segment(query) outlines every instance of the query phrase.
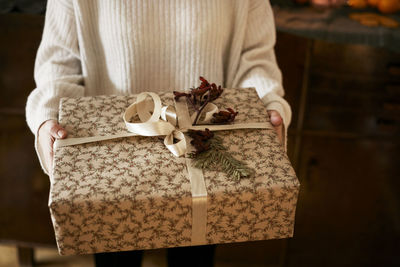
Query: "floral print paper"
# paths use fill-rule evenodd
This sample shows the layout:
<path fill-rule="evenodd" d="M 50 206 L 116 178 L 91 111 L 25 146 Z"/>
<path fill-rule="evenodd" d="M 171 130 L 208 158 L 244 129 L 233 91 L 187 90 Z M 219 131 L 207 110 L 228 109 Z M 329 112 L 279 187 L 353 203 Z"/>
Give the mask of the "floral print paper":
<path fill-rule="evenodd" d="M 142 137 L 137 136 L 59 148 L 55 151 L 49 205 L 60 254 L 64 255 L 185 246 L 191 246 L 192 208 L 191 189 L 184 158 L 175 158 L 163 144 L 163 137 Z M 208 195 L 207 204 L 207 244 L 286 238 L 293 235 L 294 219 L 299 183 L 287 156 L 279 142 L 273 129 L 244 129 L 216 132 L 223 139 L 224 144 L 237 159 L 242 160 L 255 169 L 256 173 L 254 177 L 237 181 L 228 177 L 223 172 L 203 170 Z M 60 107 L 59 121 L 69 133 L 68 138 L 115 134 L 126 132 L 122 116 L 126 108 L 137 99 L 133 96 L 102 96 L 62 99 Z M 230 107 L 239 112 L 235 123 L 263 122 L 268 120 L 266 109 L 253 88 L 226 89 L 220 98 L 213 102 L 222 109 Z M 173 93 L 159 93 L 164 105 L 173 105 Z"/>

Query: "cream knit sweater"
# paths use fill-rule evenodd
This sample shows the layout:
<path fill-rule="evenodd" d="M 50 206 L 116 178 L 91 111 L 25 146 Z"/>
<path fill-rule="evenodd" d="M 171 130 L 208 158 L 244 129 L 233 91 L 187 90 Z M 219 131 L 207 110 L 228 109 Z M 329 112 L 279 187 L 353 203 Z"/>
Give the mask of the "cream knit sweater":
<path fill-rule="evenodd" d="M 35 78 L 37 86 L 28 97 L 26 108 L 26 116 L 29 127 L 35 135 L 43 122 L 49 119 L 57 120 L 60 97 L 75 97 L 105 94 L 134 94 L 144 91 L 181 90 L 199 85 L 199 75 L 227 88 L 244 87 L 255 87 L 266 108 L 276 110 L 281 114 L 286 130 L 290 122 L 291 114 L 290 107 L 282 97 L 284 93 L 281 83 L 281 74 L 276 62 L 273 48 L 275 43 L 275 30 L 273 16 L 268 0 L 48 0 L 43 36 L 37 55 L 35 67 Z"/>

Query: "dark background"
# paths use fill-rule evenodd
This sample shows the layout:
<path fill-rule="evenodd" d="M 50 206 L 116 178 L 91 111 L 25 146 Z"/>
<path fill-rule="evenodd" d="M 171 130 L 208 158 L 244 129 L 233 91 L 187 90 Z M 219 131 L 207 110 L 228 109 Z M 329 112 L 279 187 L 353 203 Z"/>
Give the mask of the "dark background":
<path fill-rule="evenodd" d="M 400 266 L 400 138 L 400 55 L 383 49 L 359 45 L 348 45 L 314 41 L 279 32 L 276 49 L 277 59 L 283 73 L 286 96 L 293 109 L 293 121 L 289 129 L 289 156 L 295 165 L 301 184 L 296 217 L 295 233 L 292 239 L 254 242 L 217 246 L 217 257 L 224 261 L 240 261 L 262 265 L 315 266 Z M 54 235 L 47 206 L 49 182 L 41 170 L 33 148 L 33 136 L 26 125 L 24 111 L 27 96 L 34 87 L 33 74 L 34 60 L 43 29 L 45 1 L 0 1 L 0 139 L 0 242 L 26 248 L 49 246 L 55 247 Z M 300 102 L 305 78 L 308 83 L 305 100 L 304 127 L 298 127 Z M 309 73 L 305 72 L 306 52 L 310 52 Z M 299 154 L 295 156 L 295 143 L 301 141 Z"/>

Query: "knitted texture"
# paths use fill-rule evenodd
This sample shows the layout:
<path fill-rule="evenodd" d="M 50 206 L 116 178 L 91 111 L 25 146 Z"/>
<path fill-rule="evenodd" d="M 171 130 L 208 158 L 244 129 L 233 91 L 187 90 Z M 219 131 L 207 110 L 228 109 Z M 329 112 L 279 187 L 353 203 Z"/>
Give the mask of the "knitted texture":
<path fill-rule="evenodd" d="M 117 94 L 121 95 L 134 94 L 144 91 L 162 91 L 186 89 L 198 85 L 198 76 L 204 76 L 210 81 L 220 84 L 227 88 L 244 87 L 255 87 L 259 96 L 264 102 L 267 108 L 278 110 L 283 119 L 286 130 L 290 122 L 291 114 L 289 105 L 282 97 L 284 93 L 281 83 L 281 74 L 276 62 L 273 48 L 275 43 L 275 29 L 272 11 L 269 2 L 265 0 L 178 0 L 171 1 L 157 0 L 48 0 L 45 23 L 42 40 L 37 55 L 35 67 L 35 78 L 37 87 L 29 96 L 26 107 L 27 122 L 34 135 L 42 123 L 49 119 L 57 120 L 59 100 L 63 97 L 72 97 Z"/>

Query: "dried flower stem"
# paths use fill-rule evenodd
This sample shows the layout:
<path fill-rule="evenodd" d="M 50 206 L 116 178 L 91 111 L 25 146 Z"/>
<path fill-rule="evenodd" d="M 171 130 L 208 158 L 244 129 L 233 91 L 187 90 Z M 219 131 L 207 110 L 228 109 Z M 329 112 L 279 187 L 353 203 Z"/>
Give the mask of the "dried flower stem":
<path fill-rule="evenodd" d="M 175 101 L 182 97 L 186 97 L 189 101 L 196 113 L 197 113 L 194 121 L 193 125 L 196 125 L 199 119 L 201 113 L 207 104 L 218 98 L 222 94 L 223 90 L 220 85 L 217 87 L 215 83 L 210 84 L 204 77 L 200 77 L 201 82 L 200 86 L 196 88 L 192 88 L 189 93 L 175 91 L 173 92 L 175 96 Z"/>
<path fill-rule="evenodd" d="M 203 110 L 207 105 L 209 103 L 209 99 L 208 97 L 204 104 L 200 107 L 201 108 L 197 110 L 197 113 L 195 119 L 193 123 L 193 125 L 197 125 L 197 123 Z"/>

